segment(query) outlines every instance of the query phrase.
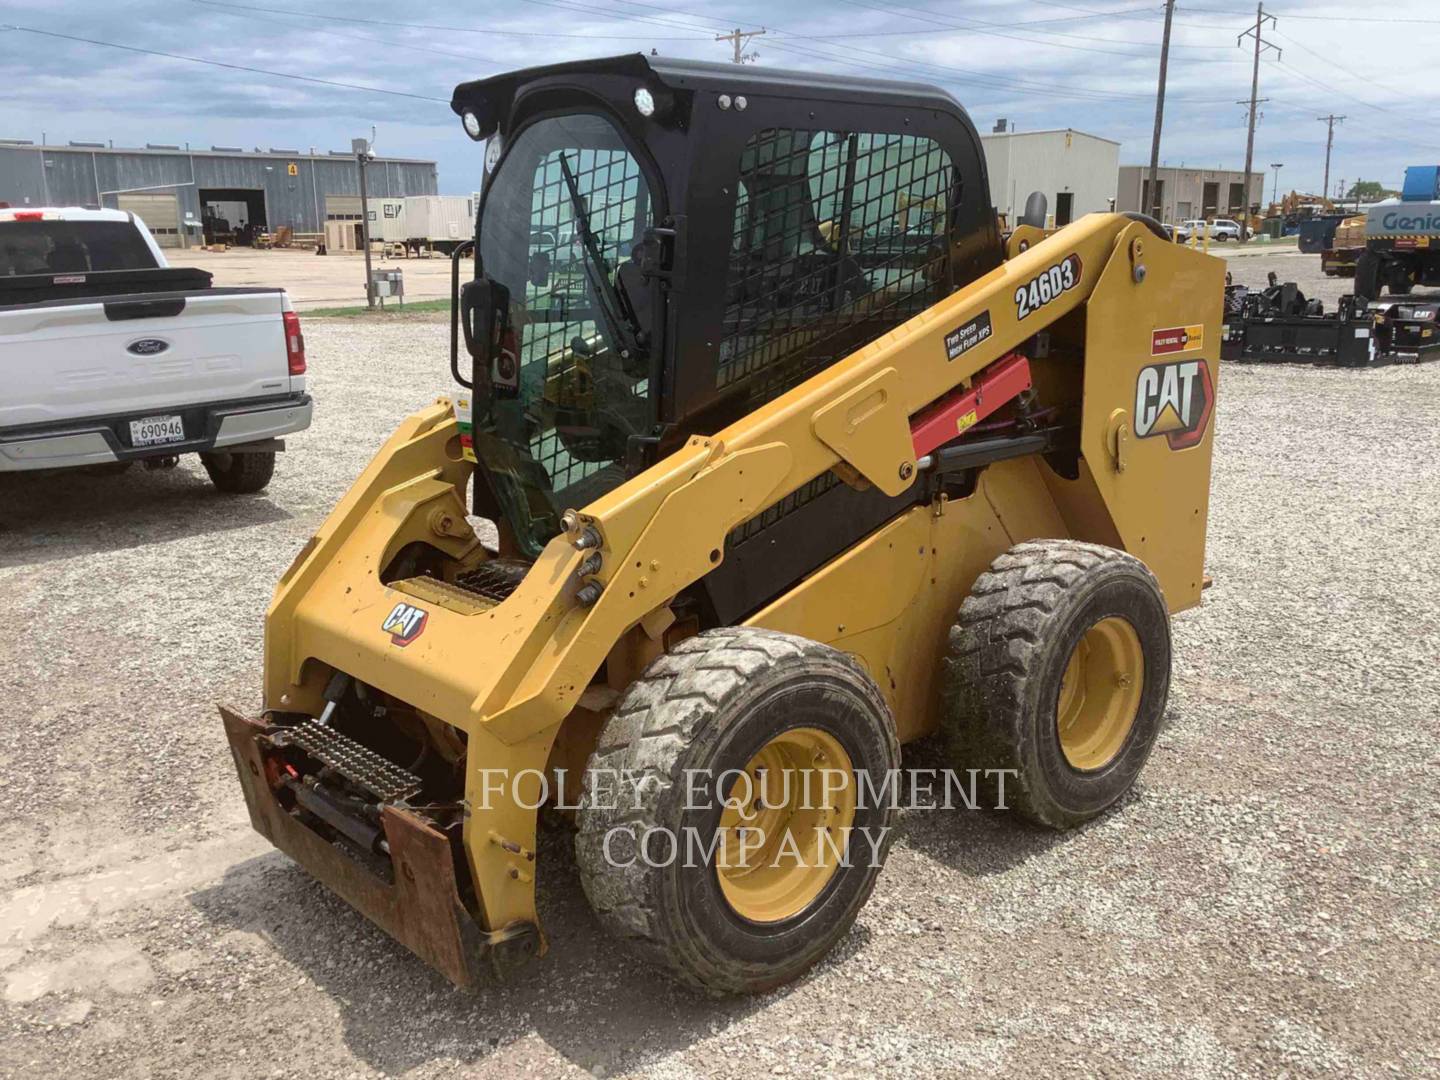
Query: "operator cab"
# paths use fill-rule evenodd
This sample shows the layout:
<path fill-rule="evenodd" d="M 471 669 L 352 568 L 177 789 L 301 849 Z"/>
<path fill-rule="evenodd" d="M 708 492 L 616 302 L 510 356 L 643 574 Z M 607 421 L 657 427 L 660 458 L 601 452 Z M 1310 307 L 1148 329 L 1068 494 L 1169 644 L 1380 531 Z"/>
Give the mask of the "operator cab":
<path fill-rule="evenodd" d="M 458 86 L 451 104 L 471 138 L 486 141 L 484 187 L 477 218 L 473 276 L 453 305 L 469 356 L 464 369 L 454 343 L 453 372 L 471 391 L 475 513 L 500 521 L 503 554 L 532 559 L 559 530 L 563 510 L 583 507 L 675 449 L 691 434 L 715 432 L 999 265 L 1003 255 L 978 136 L 963 108 L 940 89 L 893 82 L 761 71 L 635 54 L 531 69 Z"/>

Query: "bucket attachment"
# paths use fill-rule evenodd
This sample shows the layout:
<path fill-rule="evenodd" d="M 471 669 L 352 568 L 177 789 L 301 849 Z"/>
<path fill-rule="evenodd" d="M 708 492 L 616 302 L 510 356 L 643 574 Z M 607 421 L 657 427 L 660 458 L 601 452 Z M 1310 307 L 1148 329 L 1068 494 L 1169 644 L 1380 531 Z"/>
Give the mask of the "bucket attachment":
<path fill-rule="evenodd" d="M 419 814 L 399 803 L 383 803 L 375 849 L 391 862 L 391 881 L 304 822 L 296 810 L 286 809 L 277 793 L 294 781 L 284 776 L 276 752 L 285 745 L 295 745 L 353 771 L 366 770 L 377 782 L 403 786 L 404 772 L 357 743 L 334 731 L 312 723 L 287 727 L 250 719 L 221 706 L 220 711 L 254 828 L 365 916 L 460 987 L 471 987 L 487 976 L 499 980 L 541 950 L 541 939 L 536 926 L 523 922 L 490 932 L 481 927 L 461 900 L 454 853 L 449 839 Z M 351 831 L 336 829 L 353 840 Z"/>

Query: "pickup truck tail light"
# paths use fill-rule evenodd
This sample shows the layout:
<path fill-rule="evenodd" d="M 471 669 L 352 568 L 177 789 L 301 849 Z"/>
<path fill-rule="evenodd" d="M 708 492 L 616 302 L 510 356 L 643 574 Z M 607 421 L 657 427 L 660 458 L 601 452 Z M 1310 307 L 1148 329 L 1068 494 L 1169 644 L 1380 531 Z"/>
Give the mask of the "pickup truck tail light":
<path fill-rule="evenodd" d="M 303 336 L 298 315 L 293 312 L 284 312 L 283 316 L 284 330 L 290 376 L 306 374 L 307 366 Z"/>

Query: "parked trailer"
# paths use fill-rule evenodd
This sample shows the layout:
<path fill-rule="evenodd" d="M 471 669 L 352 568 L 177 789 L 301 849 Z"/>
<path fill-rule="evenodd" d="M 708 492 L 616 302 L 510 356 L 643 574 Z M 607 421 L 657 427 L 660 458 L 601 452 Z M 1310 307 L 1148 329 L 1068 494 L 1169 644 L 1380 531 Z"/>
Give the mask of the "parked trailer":
<path fill-rule="evenodd" d="M 467 196 L 425 195 L 405 198 L 406 250 L 417 254 L 438 251 L 448 256 L 462 243 L 474 235 L 475 205 L 473 197 Z"/>
<path fill-rule="evenodd" d="M 406 198 L 380 198 L 370 200 L 369 215 L 371 240 L 391 244 L 403 244 L 409 237 L 407 225 Z"/>

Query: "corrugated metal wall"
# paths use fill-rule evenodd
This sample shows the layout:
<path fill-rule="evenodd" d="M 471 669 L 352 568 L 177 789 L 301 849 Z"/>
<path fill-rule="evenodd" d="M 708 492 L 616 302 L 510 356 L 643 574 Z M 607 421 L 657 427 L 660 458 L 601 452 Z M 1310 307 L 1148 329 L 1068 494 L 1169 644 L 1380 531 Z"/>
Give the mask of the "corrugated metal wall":
<path fill-rule="evenodd" d="M 296 155 L 137 152 L 68 148 L 0 145 L 0 200 L 15 206 L 42 205 L 118 206 L 117 191 L 141 188 L 172 192 L 178 197 L 180 216 L 201 220 L 199 189 L 238 188 L 264 191 L 268 227 L 288 225 L 298 232 L 317 232 L 323 229 L 326 195 L 359 195 L 358 167 L 350 155 L 329 157 Z M 438 193 L 436 169 L 432 162 L 377 159 L 367 171 L 367 188 L 373 197 L 398 197 Z"/>

